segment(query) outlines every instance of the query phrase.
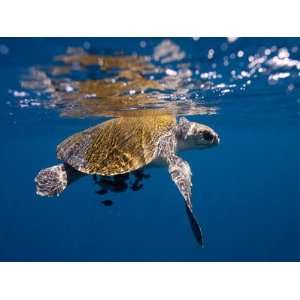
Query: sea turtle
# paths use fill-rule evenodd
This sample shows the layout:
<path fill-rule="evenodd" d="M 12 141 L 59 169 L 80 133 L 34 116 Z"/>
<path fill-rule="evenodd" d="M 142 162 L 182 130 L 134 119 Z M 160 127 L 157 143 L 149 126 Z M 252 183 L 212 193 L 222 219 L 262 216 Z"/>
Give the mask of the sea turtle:
<path fill-rule="evenodd" d="M 176 154 L 179 150 L 194 148 L 198 149 L 210 147 L 219 143 L 219 136 L 214 130 L 207 126 L 195 122 L 191 122 L 184 117 L 180 117 L 177 123 L 176 117 L 170 114 L 149 113 L 145 114 L 114 118 L 75 134 L 66 139 L 57 146 L 57 156 L 63 163 L 41 170 L 35 178 L 37 194 L 43 196 L 59 195 L 72 181 L 83 174 L 94 174 L 108 176 L 127 173 L 136 170 L 153 163 L 158 163 L 166 165 L 172 179 L 177 186 L 185 201 L 189 214 L 193 216 L 191 198 L 191 170 L 188 163 Z"/>

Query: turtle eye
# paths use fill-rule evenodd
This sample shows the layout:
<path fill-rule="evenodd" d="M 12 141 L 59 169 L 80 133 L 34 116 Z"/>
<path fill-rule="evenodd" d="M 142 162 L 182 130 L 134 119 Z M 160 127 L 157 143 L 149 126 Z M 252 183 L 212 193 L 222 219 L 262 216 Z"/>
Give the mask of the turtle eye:
<path fill-rule="evenodd" d="M 209 131 L 204 131 L 203 136 L 203 138 L 207 141 L 211 141 L 215 138 L 214 137 Z"/>

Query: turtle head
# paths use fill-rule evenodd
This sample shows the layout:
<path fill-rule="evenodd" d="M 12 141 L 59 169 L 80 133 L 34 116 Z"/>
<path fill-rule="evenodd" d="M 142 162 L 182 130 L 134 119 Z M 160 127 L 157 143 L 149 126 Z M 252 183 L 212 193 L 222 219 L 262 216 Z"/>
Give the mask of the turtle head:
<path fill-rule="evenodd" d="M 219 144 L 220 139 L 217 133 L 211 128 L 205 125 L 195 122 L 190 122 L 185 117 L 180 117 L 178 125 L 178 132 L 179 144 L 182 145 L 181 148 L 204 148 L 212 146 Z"/>

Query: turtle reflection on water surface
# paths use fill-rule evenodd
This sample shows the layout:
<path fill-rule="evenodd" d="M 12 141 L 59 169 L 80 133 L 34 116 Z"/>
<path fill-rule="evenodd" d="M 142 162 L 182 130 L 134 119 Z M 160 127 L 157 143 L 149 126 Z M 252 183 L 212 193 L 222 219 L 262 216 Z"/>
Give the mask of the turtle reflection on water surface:
<path fill-rule="evenodd" d="M 80 174 L 93 174 L 107 176 L 122 174 L 137 170 L 149 164 L 164 164 L 168 169 L 171 178 L 177 186 L 185 201 L 188 212 L 198 233 L 200 243 L 202 242 L 200 226 L 193 215 L 191 197 L 192 175 L 189 163 L 177 155 L 180 150 L 187 149 L 203 149 L 218 144 L 219 140 L 218 134 L 212 129 L 207 126 L 195 122 L 191 122 L 181 116 L 177 122 L 175 115 L 152 112 L 147 114 L 138 114 L 127 117 L 121 117 L 112 119 L 73 135 L 66 139 L 57 146 L 57 156 L 63 163 L 41 170 L 35 178 L 37 194 L 43 196 L 51 196 L 58 195 Z"/>

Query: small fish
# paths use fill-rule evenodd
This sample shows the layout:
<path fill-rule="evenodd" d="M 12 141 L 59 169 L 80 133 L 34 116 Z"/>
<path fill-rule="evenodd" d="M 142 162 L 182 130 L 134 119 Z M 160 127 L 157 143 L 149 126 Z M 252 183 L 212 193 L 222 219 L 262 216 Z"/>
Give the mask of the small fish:
<path fill-rule="evenodd" d="M 131 187 L 132 190 L 134 191 L 138 191 L 143 188 L 143 184 L 139 183 L 139 181 L 136 181 Z"/>
<path fill-rule="evenodd" d="M 103 189 L 96 191 L 97 194 L 102 195 L 106 194 L 108 191 L 109 190 Z"/>
<path fill-rule="evenodd" d="M 105 206 L 110 206 L 114 203 L 110 200 L 104 200 L 100 202 Z"/>

